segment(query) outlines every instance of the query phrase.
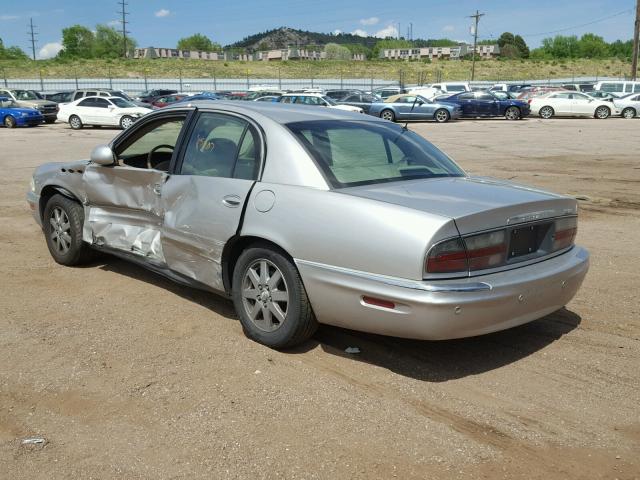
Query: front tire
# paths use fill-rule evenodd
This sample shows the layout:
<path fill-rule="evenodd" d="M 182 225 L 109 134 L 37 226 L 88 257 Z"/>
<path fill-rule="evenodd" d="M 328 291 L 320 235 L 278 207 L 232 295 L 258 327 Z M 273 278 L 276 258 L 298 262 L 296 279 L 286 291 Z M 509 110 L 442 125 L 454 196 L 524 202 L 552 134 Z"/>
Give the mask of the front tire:
<path fill-rule="evenodd" d="M 233 271 L 232 294 L 234 305 L 246 336 L 257 342 L 277 349 L 291 347 L 301 343 L 311 337 L 317 328 L 317 323 L 299 273 L 292 261 L 280 252 L 266 245 L 258 245 L 246 249 L 240 256 Z"/>
<path fill-rule="evenodd" d="M 8 115 L 4 118 L 3 123 L 7 128 L 15 128 L 17 124 L 15 118 L 10 115 Z"/>
<path fill-rule="evenodd" d="M 83 128 L 83 123 L 80 118 L 76 115 L 72 115 L 69 119 L 69 124 L 72 129 L 78 130 Z"/>
<path fill-rule="evenodd" d="M 512 107 L 507 108 L 505 112 L 505 118 L 508 120 L 519 120 L 521 117 L 521 112 L 519 108 L 514 106 L 510 106 Z"/>
<path fill-rule="evenodd" d="M 127 115 L 126 115 L 121 118 L 120 123 L 120 127 L 124 130 L 125 130 L 133 125 L 134 121 L 132 117 Z"/>
<path fill-rule="evenodd" d="M 388 109 L 386 109 L 382 111 L 380 115 L 381 118 L 392 122 L 395 122 L 395 115 L 393 111 Z"/>
<path fill-rule="evenodd" d="M 552 107 L 548 106 L 543 106 L 539 111 L 539 116 L 544 119 L 550 119 L 554 114 L 555 113 Z"/>
<path fill-rule="evenodd" d="M 610 109 L 605 106 L 601 106 L 596 109 L 594 114 L 595 118 L 600 119 L 605 119 L 609 117 L 611 113 Z"/>
<path fill-rule="evenodd" d="M 438 109 L 434 114 L 434 118 L 437 123 L 445 123 L 449 121 L 450 120 L 450 116 L 449 112 L 445 109 Z"/>
<path fill-rule="evenodd" d="M 629 119 L 635 117 L 637 113 L 635 109 L 631 107 L 626 107 L 628 108 L 623 109 L 621 117 Z"/>
<path fill-rule="evenodd" d="M 84 216 L 83 207 L 78 203 L 60 194 L 55 194 L 50 198 L 45 207 L 43 219 L 43 228 L 48 248 L 52 257 L 57 263 L 68 266 L 78 265 L 84 263 L 90 259 L 92 252 L 90 248 L 82 239 Z"/>

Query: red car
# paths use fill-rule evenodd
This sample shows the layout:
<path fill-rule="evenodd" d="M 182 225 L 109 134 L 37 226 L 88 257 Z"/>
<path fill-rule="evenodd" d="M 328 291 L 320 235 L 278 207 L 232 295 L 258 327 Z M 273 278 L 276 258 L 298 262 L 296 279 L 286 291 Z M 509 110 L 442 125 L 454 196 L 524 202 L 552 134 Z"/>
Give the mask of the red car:
<path fill-rule="evenodd" d="M 179 94 L 170 95 L 162 96 L 154 100 L 151 104 L 157 108 L 161 108 L 181 100 L 187 97 L 187 95 Z"/>

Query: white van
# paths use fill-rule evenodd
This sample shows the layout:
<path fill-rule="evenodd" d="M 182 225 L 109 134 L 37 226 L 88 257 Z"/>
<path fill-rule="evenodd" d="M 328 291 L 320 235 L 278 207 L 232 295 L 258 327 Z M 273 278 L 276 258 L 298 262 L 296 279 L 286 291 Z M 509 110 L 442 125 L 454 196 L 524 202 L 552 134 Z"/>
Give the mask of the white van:
<path fill-rule="evenodd" d="M 470 92 L 471 88 L 468 82 L 442 82 L 444 83 L 434 84 L 430 85 L 431 88 L 440 90 L 444 93 L 449 93 L 453 94 L 463 92 Z"/>
<path fill-rule="evenodd" d="M 595 84 L 594 91 L 600 91 L 607 92 L 619 97 L 632 93 L 636 93 L 640 92 L 640 81 L 602 81 Z"/>

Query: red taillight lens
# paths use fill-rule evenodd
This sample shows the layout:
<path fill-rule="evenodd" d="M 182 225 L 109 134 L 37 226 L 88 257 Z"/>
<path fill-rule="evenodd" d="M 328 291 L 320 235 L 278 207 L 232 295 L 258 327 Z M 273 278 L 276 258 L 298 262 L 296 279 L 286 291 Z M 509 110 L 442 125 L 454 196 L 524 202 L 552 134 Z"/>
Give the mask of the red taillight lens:
<path fill-rule="evenodd" d="M 577 232 L 577 217 L 567 217 L 555 221 L 555 231 L 553 235 L 553 251 L 557 251 L 573 245 Z"/>
<path fill-rule="evenodd" d="M 469 268 L 471 271 L 496 267 L 501 265 L 505 262 L 507 250 L 506 237 L 506 232 L 501 230 L 464 238 L 469 262 Z"/>
<path fill-rule="evenodd" d="M 532 103 L 532 98 L 529 98 L 527 101 L 529 105 Z"/>
<path fill-rule="evenodd" d="M 430 251 L 427 260 L 426 271 L 429 273 L 441 273 L 464 272 L 468 271 L 468 265 L 466 252 L 461 239 L 457 238 L 443 242 L 433 247 Z"/>

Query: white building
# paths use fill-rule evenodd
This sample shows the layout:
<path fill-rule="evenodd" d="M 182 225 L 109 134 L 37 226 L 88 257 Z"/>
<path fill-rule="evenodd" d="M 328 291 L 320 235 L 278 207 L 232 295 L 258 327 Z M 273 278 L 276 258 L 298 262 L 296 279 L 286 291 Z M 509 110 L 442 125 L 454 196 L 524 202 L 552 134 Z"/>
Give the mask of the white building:
<path fill-rule="evenodd" d="M 432 60 L 437 59 L 457 59 L 473 52 L 473 45 L 462 44 L 457 46 L 447 47 L 429 47 L 413 48 L 391 49 L 385 49 L 380 52 L 380 58 L 392 60 L 415 60 L 428 59 Z M 476 52 L 481 58 L 494 58 L 498 56 L 500 52 L 499 46 L 497 45 L 477 45 Z"/>

